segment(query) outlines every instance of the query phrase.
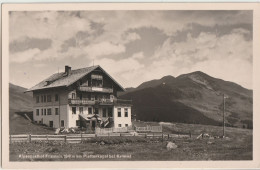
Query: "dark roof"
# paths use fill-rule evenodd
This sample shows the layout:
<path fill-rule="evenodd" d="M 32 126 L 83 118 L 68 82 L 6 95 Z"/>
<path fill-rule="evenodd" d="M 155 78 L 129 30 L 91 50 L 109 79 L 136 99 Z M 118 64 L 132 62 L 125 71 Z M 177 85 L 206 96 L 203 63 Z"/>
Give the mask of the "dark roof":
<path fill-rule="evenodd" d="M 58 87 L 67 87 L 71 85 L 80 79 L 96 69 L 99 68 L 106 74 L 118 85 L 121 90 L 125 91 L 125 89 L 119 84 L 107 73 L 98 65 L 97 66 L 93 66 L 79 69 L 73 70 L 72 69 L 69 75 L 68 74 L 67 76 L 65 72 L 60 73 L 56 73 L 42 81 L 36 85 L 26 91 L 33 91 L 42 89 L 46 89 Z"/>

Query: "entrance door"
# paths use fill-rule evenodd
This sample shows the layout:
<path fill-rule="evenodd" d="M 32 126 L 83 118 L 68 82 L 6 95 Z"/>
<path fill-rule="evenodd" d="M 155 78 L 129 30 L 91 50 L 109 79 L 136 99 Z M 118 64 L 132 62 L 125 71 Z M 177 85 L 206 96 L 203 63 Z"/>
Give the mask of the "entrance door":
<path fill-rule="evenodd" d="M 64 120 L 61 120 L 61 127 L 64 127 Z"/>
<path fill-rule="evenodd" d="M 92 121 L 92 128 L 95 129 L 96 125 L 96 121 Z"/>

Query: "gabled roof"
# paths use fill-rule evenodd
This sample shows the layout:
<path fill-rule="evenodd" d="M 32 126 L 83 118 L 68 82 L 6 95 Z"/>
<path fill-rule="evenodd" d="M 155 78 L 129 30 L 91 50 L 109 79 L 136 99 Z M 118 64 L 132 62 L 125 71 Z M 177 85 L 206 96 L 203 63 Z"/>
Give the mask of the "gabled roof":
<path fill-rule="evenodd" d="M 26 91 L 26 92 L 44 89 L 46 89 L 58 87 L 67 87 L 71 85 L 80 79 L 87 75 L 91 72 L 98 68 L 99 68 L 106 74 L 111 78 L 114 83 L 118 85 L 121 90 L 125 91 L 125 89 L 119 84 L 107 73 L 98 65 L 97 66 L 93 66 L 79 69 L 73 70 L 72 69 L 69 75 L 68 74 L 67 76 L 65 72 L 60 73 L 56 73 L 42 81 L 36 85 Z"/>

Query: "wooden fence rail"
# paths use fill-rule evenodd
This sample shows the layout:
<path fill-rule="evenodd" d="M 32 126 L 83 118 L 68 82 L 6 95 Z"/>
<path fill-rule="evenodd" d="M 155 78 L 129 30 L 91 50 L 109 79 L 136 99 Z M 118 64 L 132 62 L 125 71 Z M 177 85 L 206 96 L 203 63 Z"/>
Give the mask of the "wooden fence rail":
<path fill-rule="evenodd" d="M 132 132 L 134 129 L 131 127 L 122 127 L 118 128 L 96 128 L 95 131 L 96 134 L 100 134 L 115 133 L 123 133 Z"/>
<path fill-rule="evenodd" d="M 162 126 L 148 126 L 144 127 L 135 127 L 135 131 L 138 132 L 162 132 Z"/>
<path fill-rule="evenodd" d="M 91 138 L 98 137 L 110 137 L 136 136 L 148 138 L 163 138 L 161 139 L 168 138 L 186 138 L 190 137 L 191 139 L 191 135 L 170 134 L 156 133 L 112 133 L 105 133 L 101 134 L 83 134 L 63 135 L 30 135 L 32 134 L 24 135 L 10 135 L 9 137 L 10 143 L 15 142 L 23 142 L 42 141 L 55 141 L 74 142 L 80 142 L 84 140 L 87 140 Z"/>

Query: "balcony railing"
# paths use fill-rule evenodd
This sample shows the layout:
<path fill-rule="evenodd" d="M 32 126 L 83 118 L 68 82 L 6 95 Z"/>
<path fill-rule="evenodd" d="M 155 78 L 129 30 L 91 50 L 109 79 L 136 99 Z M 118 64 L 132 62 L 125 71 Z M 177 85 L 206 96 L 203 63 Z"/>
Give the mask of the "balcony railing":
<path fill-rule="evenodd" d="M 80 105 L 94 105 L 95 103 L 95 101 L 86 99 L 70 99 L 68 100 L 69 104 Z"/>
<path fill-rule="evenodd" d="M 107 105 L 113 105 L 114 104 L 114 100 L 112 99 L 98 99 L 100 100 L 96 100 L 96 104 Z"/>
<path fill-rule="evenodd" d="M 132 100 L 116 99 L 101 99 L 97 100 L 81 99 L 69 99 L 68 102 L 69 104 L 78 105 L 92 105 L 96 104 L 99 105 L 115 105 L 115 104 L 119 105 L 123 104 L 121 105 L 132 105 Z"/>
<path fill-rule="evenodd" d="M 100 92 L 109 93 L 113 93 L 113 89 L 111 88 L 99 87 L 95 87 L 83 86 L 79 86 L 78 89 L 79 91 L 90 92 Z"/>

